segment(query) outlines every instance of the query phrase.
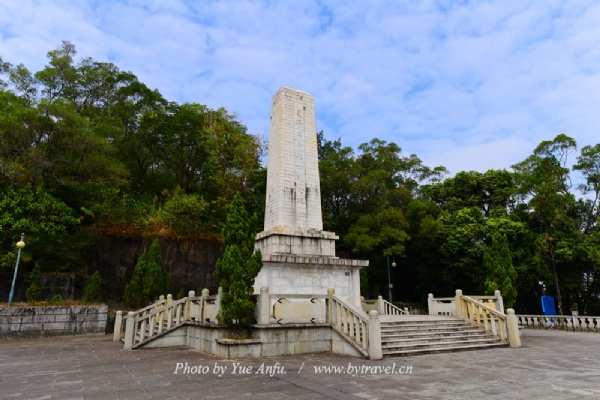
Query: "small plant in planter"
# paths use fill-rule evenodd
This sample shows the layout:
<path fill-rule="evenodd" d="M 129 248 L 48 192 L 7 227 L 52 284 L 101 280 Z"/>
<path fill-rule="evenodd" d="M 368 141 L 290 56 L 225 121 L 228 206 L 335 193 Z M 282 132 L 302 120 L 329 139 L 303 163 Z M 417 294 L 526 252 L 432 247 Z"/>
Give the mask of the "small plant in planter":
<path fill-rule="evenodd" d="M 217 316 L 219 323 L 234 328 L 233 335 L 235 339 L 243 339 L 248 337 L 245 329 L 250 322 L 250 315 L 254 308 L 254 304 L 251 297 L 255 278 L 262 267 L 262 257 L 259 250 L 255 251 L 254 246 L 258 218 L 256 214 L 249 216 L 242 198 L 238 192 L 232 201 L 222 233 L 224 249 L 223 257 L 216 262 L 216 273 L 223 291 L 221 302 L 221 310 Z"/>

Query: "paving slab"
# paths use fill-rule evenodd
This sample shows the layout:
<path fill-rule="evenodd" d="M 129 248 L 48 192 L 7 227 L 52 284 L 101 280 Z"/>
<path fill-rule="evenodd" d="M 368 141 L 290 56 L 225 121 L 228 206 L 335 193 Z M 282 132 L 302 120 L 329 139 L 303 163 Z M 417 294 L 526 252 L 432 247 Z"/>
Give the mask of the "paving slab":
<path fill-rule="evenodd" d="M 523 347 L 518 349 L 506 348 L 391 358 L 373 361 L 330 354 L 321 354 L 241 360 L 224 360 L 187 348 L 148 349 L 123 352 L 122 344 L 113 342 L 110 335 L 92 335 L 0 341 L 0 399 L 7 399 L 221 399 L 286 400 L 343 399 L 600 399 L 600 333 L 591 333 L 523 330 Z"/>

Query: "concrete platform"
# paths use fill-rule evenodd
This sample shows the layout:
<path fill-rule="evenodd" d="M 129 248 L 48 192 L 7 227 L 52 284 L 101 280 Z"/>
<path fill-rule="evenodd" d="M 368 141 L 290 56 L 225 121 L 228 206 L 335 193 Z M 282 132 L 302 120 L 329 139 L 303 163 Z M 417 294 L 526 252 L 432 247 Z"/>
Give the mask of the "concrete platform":
<path fill-rule="evenodd" d="M 561 332 L 524 330 L 522 349 L 505 348 L 457 353 L 436 354 L 372 361 L 326 354 L 244 360 L 240 362 L 218 359 L 188 348 L 152 349 L 124 352 L 121 343 L 113 343 L 109 335 L 98 335 L 0 341 L 0 399 L 234 399 L 472 399 L 600 399 L 600 333 Z"/>

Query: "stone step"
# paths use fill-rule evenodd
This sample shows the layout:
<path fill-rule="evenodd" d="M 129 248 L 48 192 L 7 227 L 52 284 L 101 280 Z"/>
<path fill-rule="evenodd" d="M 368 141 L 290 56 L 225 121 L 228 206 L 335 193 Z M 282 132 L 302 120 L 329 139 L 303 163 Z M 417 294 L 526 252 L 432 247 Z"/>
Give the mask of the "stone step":
<path fill-rule="evenodd" d="M 460 337 L 448 338 L 431 338 L 426 340 L 420 339 L 402 339 L 390 341 L 382 341 L 382 349 L 413 347 L 427 347 L 432 345 L 464 343 L 476 344 L 483 343 L 493 343 L 498 342 L 501 340 L 496 338 L 487 336 L 480 336 L 473 338 Z"/>
<path fill-rule="evenodd" d="M 440 353 L 475 350 L 479 350 L 508 347 L 508 343 L 502 342 L 497 342 L 493 343 L 479 344 L 446 345 L 431 346 L 428 348 L 422 348 L 399 350 L 391 350 L 389 349 L 383 350 L 384 357 L 394 357 Z"/>
<path fill-rule="evenodd" d="M 473 327 L 462 325 L 459 326 L 441 326 L 437 327 L 417 328 L 405 328 L 407 329 L 399 328 L 394 328 L 396 329 L 382 327 L 381 330 L 382 334 L 385 333 L 389 333 L 408 334 L 424 332 L 448 332 L 457 331 L 472 330 L 477 331 L 481 329 L 477 327 Z"/>
<path fill-rule="evenodd" d="M 405 334 L 393 333 L 382 334 L 382 341 L 387 341 L 397 339 L 420 339 L 454 337 L 474 337 L 483 335 L 484 336 L 490 336 L 483 331 L 477 330 L 464 330 L 466 331 L 446 332 L 421 332 L 409 334 Z"/>

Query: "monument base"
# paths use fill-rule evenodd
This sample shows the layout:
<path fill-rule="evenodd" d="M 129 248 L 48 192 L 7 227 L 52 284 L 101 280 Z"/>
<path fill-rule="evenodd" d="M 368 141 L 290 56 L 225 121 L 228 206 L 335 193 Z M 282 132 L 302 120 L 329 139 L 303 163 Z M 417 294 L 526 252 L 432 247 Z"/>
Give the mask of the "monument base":
<path fill-rule="evenodd" d="M 269 254 L 263 254 L 263 266 L 255 280 L 254 291 L 258 295 L 262 286 L 268 287 L 271 294 L 327 294 L 327 288 L 334 288 L 337 296 L 357 307 L 361 307 L 360 296 L 360 268 L 368 266 L 369 261 L 365 260 L 359 260 L 341 259 L 336 257 Z"/>

